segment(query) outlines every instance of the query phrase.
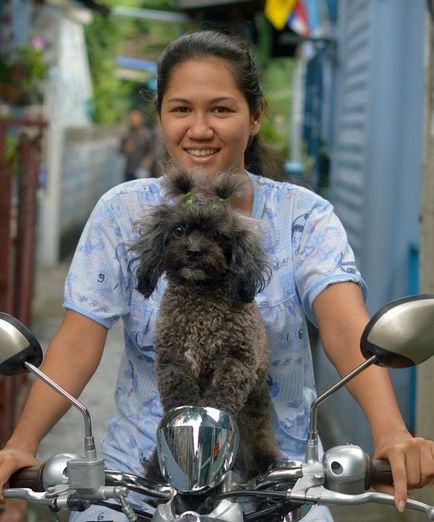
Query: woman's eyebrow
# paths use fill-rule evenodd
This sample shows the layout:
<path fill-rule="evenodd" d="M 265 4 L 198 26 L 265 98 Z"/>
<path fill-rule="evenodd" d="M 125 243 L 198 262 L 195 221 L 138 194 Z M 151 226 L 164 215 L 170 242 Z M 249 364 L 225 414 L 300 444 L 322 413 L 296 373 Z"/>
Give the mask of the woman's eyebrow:
<path fill-rule="evenodd" d="M 210 103 L 234 102 L 236 101 L 233 97 L 227 96 L 223 96 L 221 97 L 217 97 L 209 100 Z M 173 103 L 180 103 L 187 104 L 191 103 L 191 100 L 185 98 L 179 97 L 172 97 L 167 100 L 167 101 Z"/>
<path fill-rule="evenodd" d="M 212 103 L 232 102 L 236 101 L 233 97 L 227 96 L 221 96 L 223 97 L 218 97 L 211 100 Z"/>
<path fill-rule="evenodd" d="M 177 103 L 182 103 L 186 104 L 191 102 L 190 101 L 184 98 L 178 97 L 172 97 L 167 100 L 168 102 Z"/>

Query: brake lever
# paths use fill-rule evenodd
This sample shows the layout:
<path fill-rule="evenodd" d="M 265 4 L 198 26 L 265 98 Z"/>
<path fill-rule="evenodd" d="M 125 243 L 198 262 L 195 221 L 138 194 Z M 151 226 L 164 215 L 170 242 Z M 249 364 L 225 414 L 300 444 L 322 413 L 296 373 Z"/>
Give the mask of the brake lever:
<path fill-rule="evenodd" d="M 17 498 L 25 500 L 32 504 L 46 506 L 55 511 L 64 510 L 76 510 L 80 511 L 88 507 L 92 501 L 98 501 L 112 499 L 118 499 L 122 504 L 128 494 L 128 488 L 121 486 L 103 486 L 93 490 L 78 490 L 66 484 L 60 484 L 56 486 L 50 486 L 45 492 L 36 492 L 29 488 L 6 488 L 3 492 L 5 498 Z"/>
<path fill-rule="evenodd" d="M 64 510 L 71 511 L 82 511 L 86 509 L 90 506 L 90 501 L 79 497 L 76 493 L 67 486 L 63 485 L 51 486 L 47 491 L 41 492 L 36 492 L 29 488 L 8 488 L 3 491 L 4 497 L 7 498 L 22 499 L 32 504 L 47 507 L 53 513 Z"/>
<path fill-rule="evenodd" d="M 328 490 L 324 486 L 320 485 L 305 488 L 304 485 L 296 484 L 290 493 L 288 492 L 288 498 L 294 501 L 307 502 L 315 504 L 332 505 L 346 506 L 363 504 L 371 502 L 382 504 L 394 505 L 394 497 L 390 495 L 373 491 L 368 491 L 361 494 L 351 495 Z M 429 520 L 434 520 L 434 507 L 414 499 L 407 499 L 406 505 L 408 508 L 426 513 Z M 302 479 L 297 482 L 304 482 Z"/>
<path fill-rule="evenodd" d="M 46 492 L 35 492 L 29 488 L 8 488 L 4 490 L 3 494 L 5 498 L 22 499 L 34 504 L 42 505 L 47 506 L 51 508 L 56 509 L 57 505 L 57 499 L 52 497 L 48 497 Z"/>

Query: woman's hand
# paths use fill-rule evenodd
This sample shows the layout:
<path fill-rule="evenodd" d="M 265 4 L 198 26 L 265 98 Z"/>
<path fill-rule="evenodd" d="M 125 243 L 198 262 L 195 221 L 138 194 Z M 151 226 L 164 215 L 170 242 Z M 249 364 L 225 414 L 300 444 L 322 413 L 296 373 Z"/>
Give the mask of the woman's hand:
<path fill-rule="evenodd" d="M 40 462 L 35 458 L 33 454 L 27 451 L 19 449 L 5 447 L 4 449 L 0 451 L 0 498 L 3 498 L 2 491 L 9 479 L 11 475 L 21 468 L 32 466 L 39 466 Z"/>
<path fill-rule="evenodd" d="M 390 464 L 393 477 L 394 486 L 383 486 L 375 488 L 394 495 L 397 508 L 402 512 L 405 508 L 407 497 L 408 489 L 416 488 L 420 488 L 430 483 L 434 480 L 434 442 L 426 439 L 414 437 L 407 431 L 391 435 L 390 432 L 383 442 L 378 440 L 374 457 L 388 460 Z"/>

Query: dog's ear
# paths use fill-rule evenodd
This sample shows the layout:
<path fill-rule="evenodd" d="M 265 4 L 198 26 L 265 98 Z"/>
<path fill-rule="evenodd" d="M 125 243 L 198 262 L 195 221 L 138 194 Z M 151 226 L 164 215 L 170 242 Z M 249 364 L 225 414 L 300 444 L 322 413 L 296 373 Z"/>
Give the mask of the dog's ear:
<path fill-rule="evenodd" d="M 204 181 L 209 185 L 209 189 L 222 201 L 227 201 L 236 200 L 244 197 L 245 192 L 249 182 L 248 176 L 238 174 L 233 170 L 228 170 L 222 172 L 210 179 Z"/>
<path fill-rule="evenodd" d="M 235 234 L 232 253 L 232 271 L 234 275 L 236 287 L 239 299 L 243 302 L 251 302 L 257 293 L 263 290 L 267 285 L 271 276 L 271 268 L 267 261 L 266 256 L 258 236 L 254 231 L 247 229 L 240 229 Z"/>
<path fill-rule="evenodd" d="M 174 163 L 171 163 L 169 167 L 162 179 L 162 185 L 165 191 L 165 195 L 170 198 L 177 199 L 177 200 L 189 198 L 191 199 L 192 190 L 195 185 L 194 177 L 192 171 L 189 171 Z"/>
<path fill-rule="evenodd" d="M 137 280 L 137 290 L 147 298 L 152 294 L 160 277 L 164 273 L 163 260 L 163 254 L 166 241 L 168 228 L 167 223 L 169 208 L 165 206 L 160 206 L 142 221 L 136 224 L 136 228 L 140 234 L 140 238 L 130 249 L 139 255 L 130 262 L 130 270 L 132 267 L 136 270 Z"/>

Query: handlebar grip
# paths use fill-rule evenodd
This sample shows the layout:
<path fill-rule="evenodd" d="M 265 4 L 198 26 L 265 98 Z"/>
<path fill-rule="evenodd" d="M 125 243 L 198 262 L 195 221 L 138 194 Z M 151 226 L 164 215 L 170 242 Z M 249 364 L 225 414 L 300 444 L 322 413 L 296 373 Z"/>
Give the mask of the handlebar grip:
<path fill-rule="evenodd" d="M 391 471 L 390 464 L 387 460 L 379 459 L 381 460 L 372 460 L 370 464 L 369 477 L 370 485 L 377 485 L 382 484 L 389 485 L 393 485 L 393 479 Z"/>
<path fill-rule="evenodd" d="M 37 492 L 41 492 L 45 490 L 42 483 L 42 476 L 43 466 L 32 466 L 30 467 L 23 468 L 14 473 L 10 478 L 8 487 L 13 488 L 29 488 Z"/>

